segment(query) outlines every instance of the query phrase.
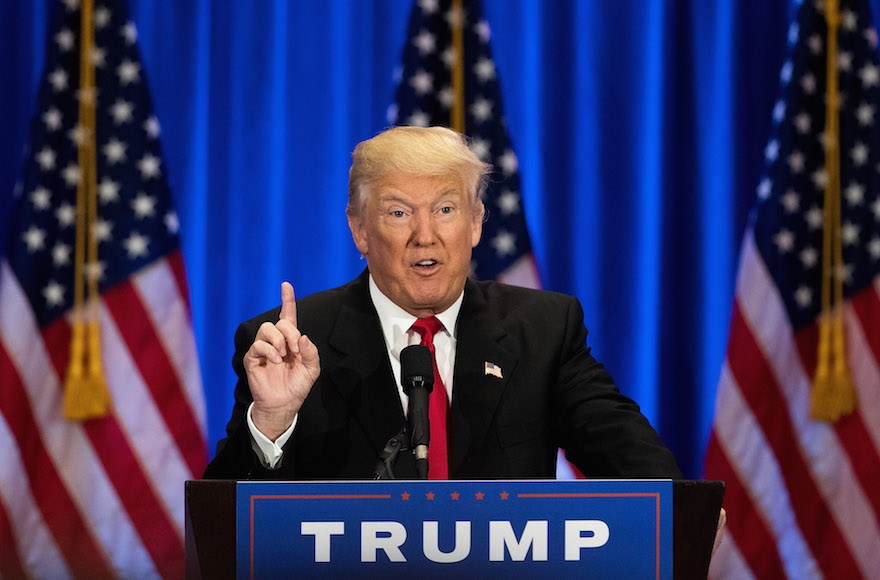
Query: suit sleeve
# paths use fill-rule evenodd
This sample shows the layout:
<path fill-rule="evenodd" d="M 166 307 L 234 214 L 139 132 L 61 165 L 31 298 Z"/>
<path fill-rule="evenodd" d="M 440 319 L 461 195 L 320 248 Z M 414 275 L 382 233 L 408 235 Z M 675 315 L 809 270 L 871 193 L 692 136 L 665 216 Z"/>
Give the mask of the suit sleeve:
<path fill-rule="evenodd" d="M 253 400 L 249 387 L 243 363 L 244 355 L 253 343 L 260 325 L 266 320 L 277 320 L 279 308 L 258 318 L 241 324 L 235 334 L 235 353 L 231 364 L 238 378 L 234 394 L 235 400 L 232 415 L 226 427 L 227 436 L 218 443 L 216 456 L 207 467 L 203 476 L 206 479 L 292 479 L 293 463 L 292 457 L 288 457 L 287 446 L 279 467 L 273 471 L 264 467 L 252 447 L 252 442 L 246 419 L 247 408 Z"/>
<path fill-rule="evenodd" d="M 583 312 L 578 300 L 570 298 L 558 364 L 559 372 L 554 395 L 560 445 L 566 452 L 567 459 L 573 463 L 588 477 L 659 478 L 678 478 L 682 476 L 674 457 L 644 416 L 635 402 L 621 394 L 604 367 L 592 357 L 586 344 L 587 332 L 583 322 Z"/>

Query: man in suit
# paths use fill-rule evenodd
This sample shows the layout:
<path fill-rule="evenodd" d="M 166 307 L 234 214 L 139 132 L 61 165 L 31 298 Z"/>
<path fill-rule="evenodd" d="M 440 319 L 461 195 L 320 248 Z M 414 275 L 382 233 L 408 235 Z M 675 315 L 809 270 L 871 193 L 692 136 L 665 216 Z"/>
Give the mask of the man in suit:
<path fill-rule="evenodd" d="M 282 284 L 282 306 L 239 326 L 233 365 L 239 377 L 232 419 L 205 476 L 216 478 L 328 479 L 371 478 L 385 445 L 405 425 L 406 396 L 400 388 L 400 352 L 406 345 L 429 341 L 434 351 L 436 381 L 431 406 L 446 418 L 432 420 L 431 477 L 469 479 L 554 477 L 557 446 L 588 477 L 681 477 L 675 460 L 633 401 L 621 395 L 602 366 L 588 352 L 582 309 L 576 299 L 555 293 L 469 280 L 471 250 L 479 242 L 484 211 L 480 198 L 490 168 L 471 152 L 462 137 L 449 129 L 399 127 L 359 144 L 353 153 L 347 213 L 354 242 L 367 262 L 367 270 L 349 284 L 296 301 L 290 284 Z M 398 478 L 416 477 L 415 461 L 409 452 L 399 455 L 393 471 Z"/>

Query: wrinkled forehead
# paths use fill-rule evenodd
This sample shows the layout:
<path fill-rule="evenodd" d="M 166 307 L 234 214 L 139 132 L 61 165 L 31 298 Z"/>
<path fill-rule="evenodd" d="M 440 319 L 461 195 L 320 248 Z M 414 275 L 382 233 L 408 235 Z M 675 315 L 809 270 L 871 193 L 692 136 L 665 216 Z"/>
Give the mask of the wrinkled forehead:
<path fill-rule="evenodd" d="M 391 198 L 409 198 L 414 197 L 427 198 L 453 197 L 470 201 L 463 178 L 454 172 L 436 175 L 417 174 L 394 171 L 388 173 L 376 180 L 367 188 L 370 198 L 373 202 Z"/>

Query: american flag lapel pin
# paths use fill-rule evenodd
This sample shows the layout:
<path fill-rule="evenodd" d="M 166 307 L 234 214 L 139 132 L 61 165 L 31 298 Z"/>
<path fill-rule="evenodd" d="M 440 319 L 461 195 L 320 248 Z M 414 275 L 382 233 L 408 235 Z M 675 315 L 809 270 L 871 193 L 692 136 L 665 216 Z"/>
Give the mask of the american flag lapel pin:
<path fill-rule="evenodd" d="M 501 368 L 493 363 L 486 360 L 485 365 L 484 375 L 491 375 L 501 379 L 503 378 Z"/>

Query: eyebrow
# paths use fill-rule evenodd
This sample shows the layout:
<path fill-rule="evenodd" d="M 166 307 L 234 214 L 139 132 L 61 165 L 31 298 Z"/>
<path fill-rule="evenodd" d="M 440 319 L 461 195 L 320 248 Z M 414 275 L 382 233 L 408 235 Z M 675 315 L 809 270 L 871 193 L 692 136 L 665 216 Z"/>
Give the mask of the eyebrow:
<path fill-rule="evenodd" d="M 398 195 L 390 194 L 380 194 L 378 201 L 380 203 L 390 203 L 397 202 L 406 205 L 411 205 L 410 201 Z M 459 192 L 455 189 L 445 189 L 436 196 L 435 201 L 439 201 L 451 196 L 455 196 Z"/>

